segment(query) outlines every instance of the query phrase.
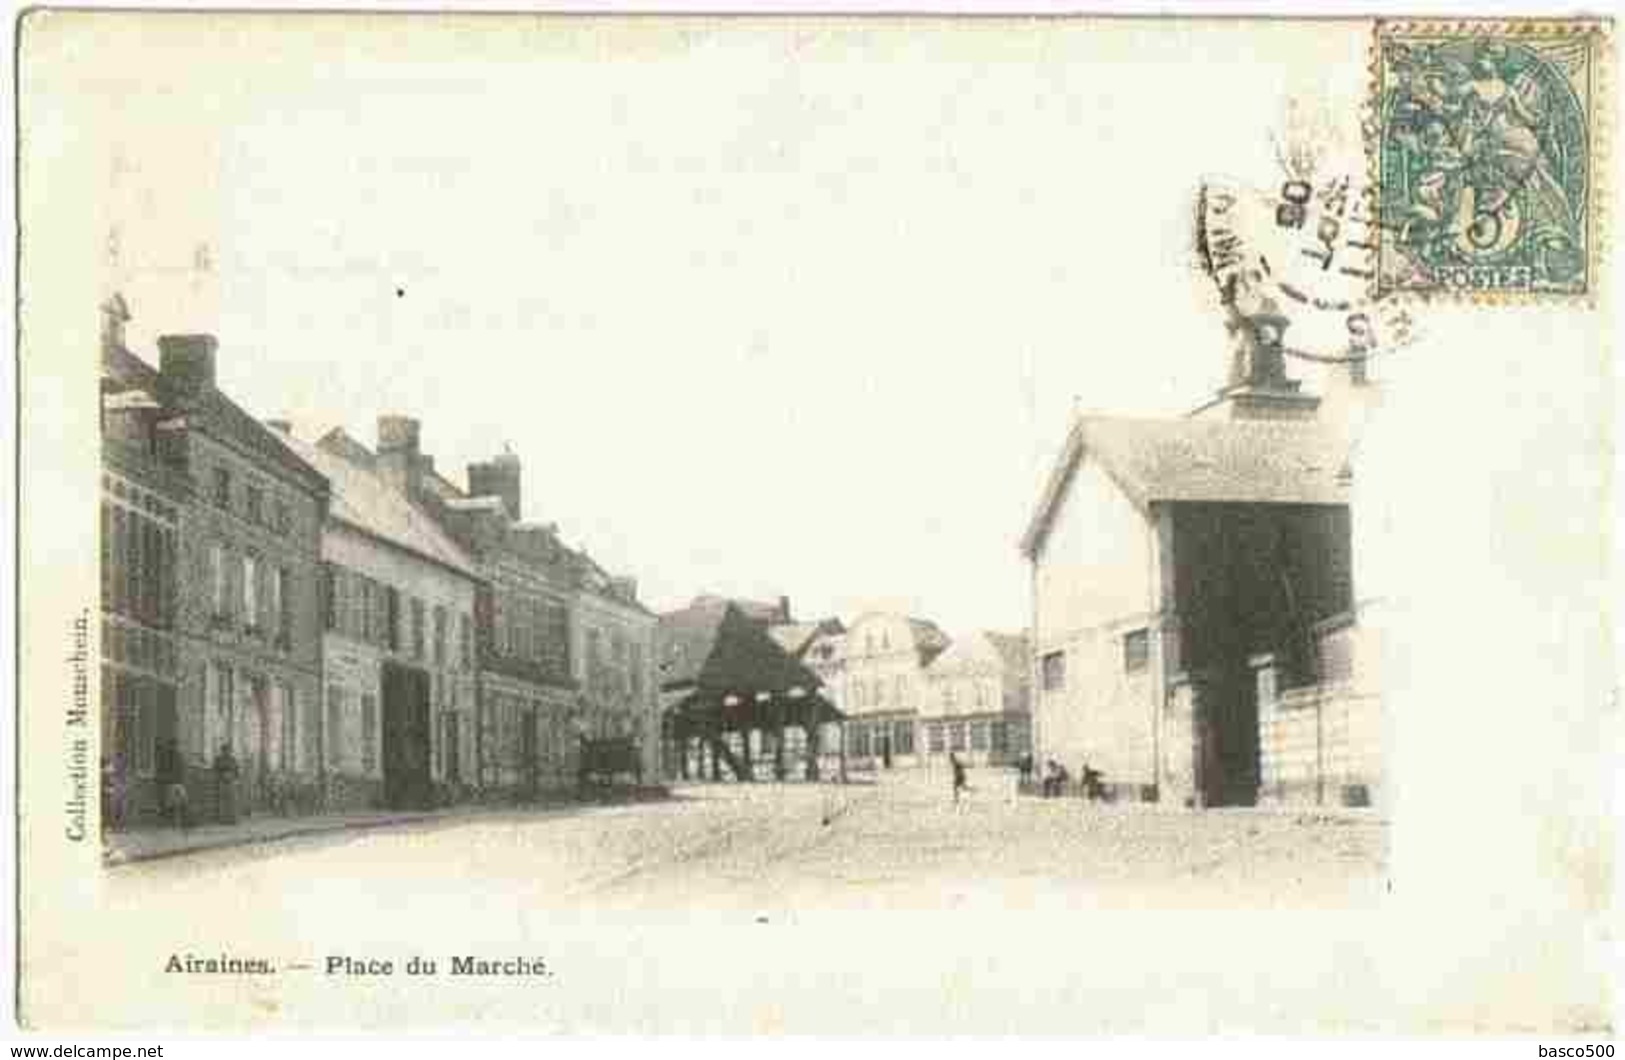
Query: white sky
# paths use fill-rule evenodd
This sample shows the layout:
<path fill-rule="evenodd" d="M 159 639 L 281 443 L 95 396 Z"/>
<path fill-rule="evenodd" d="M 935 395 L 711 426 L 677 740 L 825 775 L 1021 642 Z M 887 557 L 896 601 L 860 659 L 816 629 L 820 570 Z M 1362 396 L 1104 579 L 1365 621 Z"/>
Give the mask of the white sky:
<path fill-rule="evenodd" d="M 288 417 L 306 438 L 338 423 L 370 444 L 379 412 L 419 416 L 426 448 L 458 482 L 465 464 L 510 444 L 524 461 L 526 517 L 553 521 L 609 568 L 638 576 L 645 601 L 662 610 L 701 592 L 791 598 L 799 616 L 899 605 L 956 629 L 1026 625 L 1029 583 L 1016 544 L 1074 406 L 1126 414 L 1178 413 L 1220 384 L 1228 357 L 1216 300 L 1194 269 L 1193 202 L 1203 176 L 1226 175 L 1266 189 L 1280 179 L 1270 135 L 1292 97 L 1353 114 L 1362 89 L 1363 30 L 1336 23 L 1213 23 L 1173 33 L 1150 22 L 470 21 L 456 34 L 421 18 L 323 38 L 320 23 L 258 22 L 260 33 L 212 32 L 203 20 L 155 23 L 99 37 L 97 48 L 131 60 L 123 78 L 87 56 L 76 85 L 110 125 L 76 143 L 81 163 L 107 172 L 106 227 L 119 229 L 114 283 L 132 304 L 132 345 L 150 357 L 160 332 L 216 330 L 222 385 L 256 415 Z M 207 245 L 211 272 L 194 272 L 197 246 Z M 282 34 L 298 34 L 299 54 L 278 46 Z"/>

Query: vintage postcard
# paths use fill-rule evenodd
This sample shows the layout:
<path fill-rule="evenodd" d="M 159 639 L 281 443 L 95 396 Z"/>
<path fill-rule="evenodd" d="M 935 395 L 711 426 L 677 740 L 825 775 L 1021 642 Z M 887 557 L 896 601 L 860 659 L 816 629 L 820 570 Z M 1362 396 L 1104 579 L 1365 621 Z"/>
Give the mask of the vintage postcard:
<path fill-rule="evenodd" d="M 1618 1003 L 1613 777 L 1621 752 L 1615 657 L 1613 201 L 1616 45 L 1609 19 L 548 15 L 40 10 L 19 23 L 19 1018 L 33 1032 L 893 1035 L 1612 1035 Z"/>

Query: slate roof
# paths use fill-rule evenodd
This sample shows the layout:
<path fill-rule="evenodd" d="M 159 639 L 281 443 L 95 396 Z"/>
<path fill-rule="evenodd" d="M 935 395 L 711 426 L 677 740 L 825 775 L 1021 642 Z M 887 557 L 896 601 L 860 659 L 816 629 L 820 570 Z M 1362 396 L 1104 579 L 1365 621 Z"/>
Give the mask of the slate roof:
<path fill-rule="evenodd" d="M 121 347 L 104 350 L 104 373 L 123 383 L 146 390 L 159 400 L 165 409 L 185 414 L 192 425 L 239 447 L 254 456 L 278 466 L 300 480 L 311 491 L 320 494 L 327 490 L 327 482 L 318 470 L 284 444 L 281 436 L 245 411 L 215 386 L 183 400 L 165 385 L 161 373 L 131 351 Z"/>
<path fill-rule="evenodd" d="M 714 598 L 698 600 L 688 608 L 661 616 L 657 630 L 662 710 L 685 724 L 735 729 L 839 720 L 843 715 L 823 696 L 817 676 L 786 653 L 760 624 L 733 601 Z"/>
<path fill-rule="evenodd" d="M 1131 500 L 1142 509 L 1155 502 L 1203 502 L 1338 505 L 1348 502 L 1347 441 L 1316 422 L 1080 417 L 1068 437 L 1021 542 L 1022 552 L 1033 556 L 1083 454 L 1090 453 Z"/>
<path fill-rule="evenodd" d="M 682 685 L 695 683 L 713 648 L 726 606 L 723 600 L 714 605 L 697 601 L 687 608 L 659 615 L 657 630 L 657 665 L 660 672 L 659 680 L 662 685 Z"/>
<path fill-rule="evenodd" d="M 282 438 L 291 449 L 327 477 L 331 484 L 330 517 L 471 578 L 478 578 L 473 562 L 428 513 L 418 508 L 401 493 L 388 485 L 367 464 L 285 434 Z M 345 436 L 344 451 L 351 453 L 361 445 Z M 331 432 L 323 441 L 334 438 Z"/>
<path fill-rule="evenodd" d="M 733 601 L 704 597 L 684 609 L 660 615 L 656 633 L 661 686 L 668 688 L 687 684 L 730 690 L 783 691 L 799 686 L 810 693 L 819 687 L 818 677 L 791 656 Z"/>

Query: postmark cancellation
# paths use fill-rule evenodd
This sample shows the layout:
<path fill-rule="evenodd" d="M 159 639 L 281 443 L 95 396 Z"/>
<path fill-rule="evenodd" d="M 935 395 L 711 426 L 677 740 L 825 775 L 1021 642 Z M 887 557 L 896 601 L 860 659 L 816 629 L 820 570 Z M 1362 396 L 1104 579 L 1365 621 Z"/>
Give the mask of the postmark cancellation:
<path fill-rule="evenodd" d="M 1375 37 L 1370 144 L 1380 222 L 1377 279 L 1378 293 L 1590 296 L 1596 292 L 1600 249 L 1597 212 L 1604 198 L 1603 83 L 1610 41 L 1604 24 L 1594 20 L 1564 21 L 1378 22 Z"/>

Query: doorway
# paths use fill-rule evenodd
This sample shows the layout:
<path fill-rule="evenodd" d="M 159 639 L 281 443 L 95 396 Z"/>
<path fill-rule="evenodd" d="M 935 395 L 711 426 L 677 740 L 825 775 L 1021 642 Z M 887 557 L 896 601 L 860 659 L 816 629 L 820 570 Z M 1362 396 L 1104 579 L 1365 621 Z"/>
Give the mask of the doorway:
<path fill-rule="evenodd" d="M 245 810 L 251 811 L 265 808 L 269 802 L 269 764 L 271 733 L 269 686 L 265 677 L 253 673 L 248 679 L 249 708 L 243 758 L 240 764 L 239 784 L 248 797 L 240 798 L 239 805 Z"/>
<path fill-rule="evenodd" d="M 1249 673 L 1240 676 L 1230 675 L 1213 683 L 1202 699 L 1200 738 L 1200 784 L 1204 806 L 1249 806 L 1257 804 L 1260 748 L 1256 686 Z"/>
<path fill-rule="evenodd" d="M 521 760 L 523 764 L 525 792 L 528 797 L 534 799 L 538 796 L 540 785 L 540 768 L 536 721 L 538 716 L 533 708 L 520 711 Z"/>
<path fill-rule="evenodd" d="M 444 765 L 442 772 L 446 783 L 455 789 L 461 785 L 461 757 L 459 715 L 454 712 L 446 712 L 442 717 L 442 750 Z"/>
<path fill-rule="evenodd" d="M 427 809 L 434 803 L 430 765 L 429 679 L 426 671 L 386 662 L 382 669 L 383 721 L 382 741 L 385 805 L 391 809 Z"/>

